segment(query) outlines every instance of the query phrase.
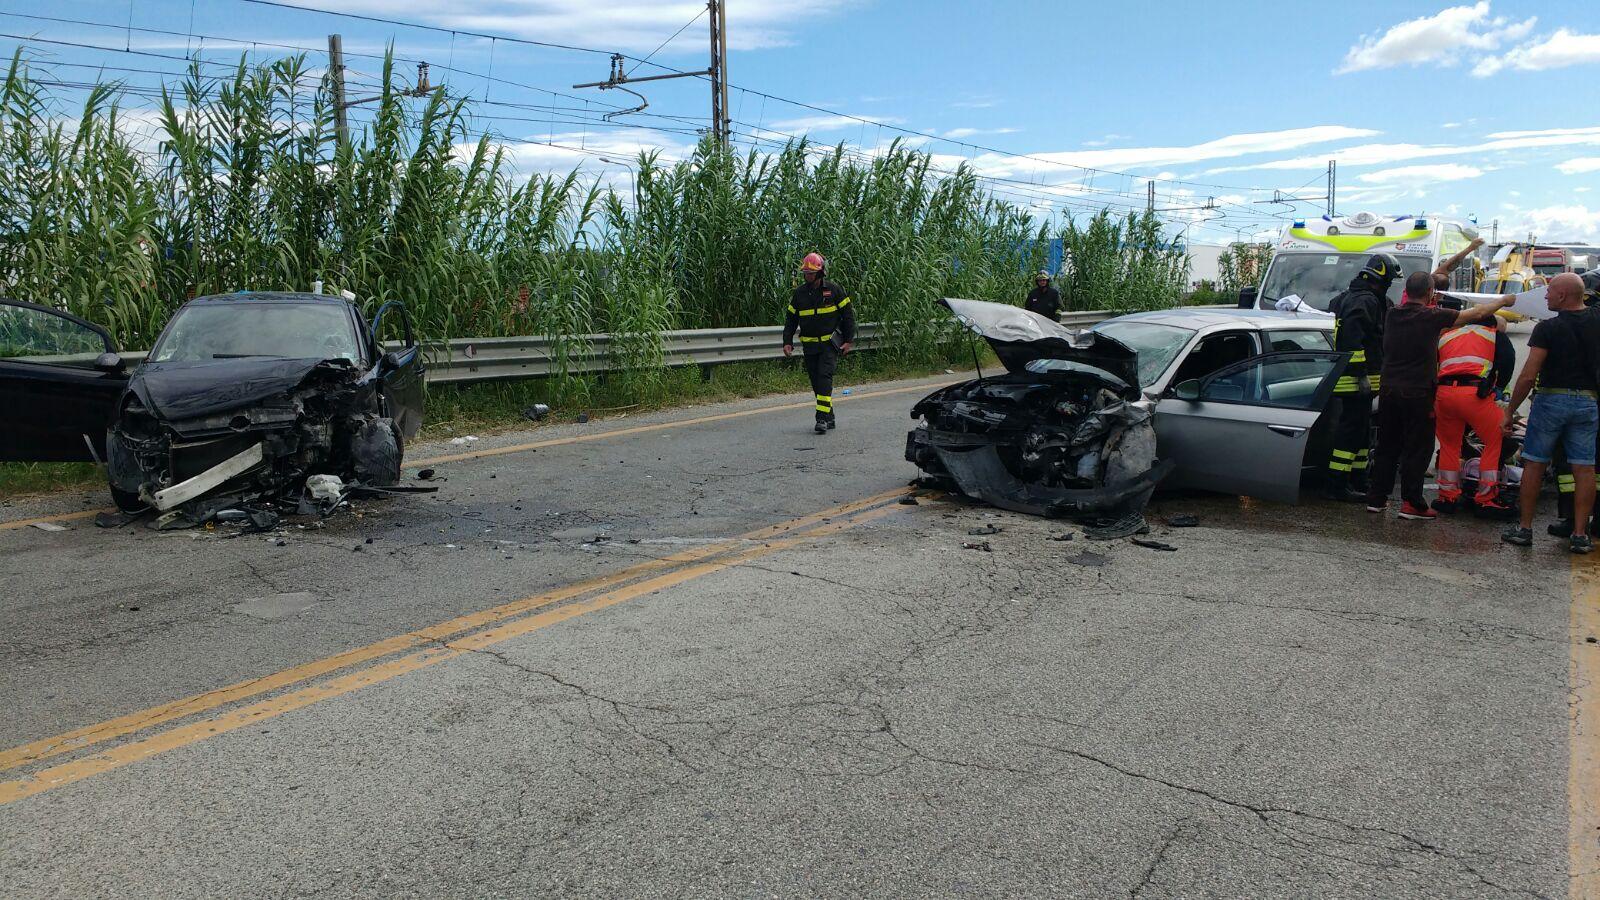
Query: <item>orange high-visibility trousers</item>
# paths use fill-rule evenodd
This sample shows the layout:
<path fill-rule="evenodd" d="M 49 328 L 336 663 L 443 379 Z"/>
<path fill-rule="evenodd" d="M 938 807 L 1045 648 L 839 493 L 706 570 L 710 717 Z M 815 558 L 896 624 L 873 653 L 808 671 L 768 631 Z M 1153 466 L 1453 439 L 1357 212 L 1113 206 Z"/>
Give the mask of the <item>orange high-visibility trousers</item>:
<path fill-rule="evenodd" d="M 1436 435 L 1440 446 L 1437 473 L 1439 500 L 1458 501 L 1462 495 L 1460 475 L 1462 447 L 1465 429 L 1470 427 L 1483 442 L 1476 499 L 1480 504 L 1497 498 L 1499 486 L 1499 469 L 1502 441 L 1502 411 L 1492 397 L 1478 397 L 1476 386 L 1442 385 L 1437 388 L 1435 409 L 1436 419 Z"/>

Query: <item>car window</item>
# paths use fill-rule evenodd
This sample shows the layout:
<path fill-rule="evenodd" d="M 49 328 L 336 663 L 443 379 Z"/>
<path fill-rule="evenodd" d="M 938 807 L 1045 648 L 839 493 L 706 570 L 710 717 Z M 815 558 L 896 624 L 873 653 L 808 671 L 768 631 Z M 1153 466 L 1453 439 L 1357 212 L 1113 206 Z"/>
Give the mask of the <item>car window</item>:
<path fill-rule="evenodd" d="M 99 333 L 67 318 L 48 311 L 0 303 L 0 359 L 92 368 L 97 357 L 108 350 L 105 340 Z"/>
<path fill-rule="evenodd" d="M 149 355 L 152 362 L 189 361 L 259 356 L 293 358 L 340 358 L 361 362 L 360 344 L 350 316 L 342 305 L 331 303 L 285 303 L 209 302 L 180 309 Z"/>
<path fill-rule="evenodd" d="M 1138 375 L 1141 387 L 1152 384 L 1188 343 L 1195 333 L 1193 329 L 1128 319 L 1117 319 L 1101 323 L 1090 330 L 1109 336 L 1134 350 L 1138 359 Z"/>
<path fill-rule="evenodd" d="M 1239 331 L 1211 335 L 1203 338 L 1181 363 L 1171 382 L 1175 384 L 1191 379 L 1202 378 L 1225 367 L 1257 355 L 1253 338 L 1247 332 Z"/>
<path fill-rule="evenodd" d="M 1290 352 L 1298 350 L 1309 351 L 1329 351 L 1333 349 L 1330 332 L 1319 330 L 1273 330 L 1264 333 L 1267 352 Z"/>
<path fill-rule="evenodd" d="M 1288 358 L 1266 358 L 1210 380 L 1203 385 L 1200 394 L 1201 401 L 1251 404 L 1298 409 L 1316 409 L 1317 392 L 1329 373 L 1338 363 L 1335 358 L 1296 356 Z"/>

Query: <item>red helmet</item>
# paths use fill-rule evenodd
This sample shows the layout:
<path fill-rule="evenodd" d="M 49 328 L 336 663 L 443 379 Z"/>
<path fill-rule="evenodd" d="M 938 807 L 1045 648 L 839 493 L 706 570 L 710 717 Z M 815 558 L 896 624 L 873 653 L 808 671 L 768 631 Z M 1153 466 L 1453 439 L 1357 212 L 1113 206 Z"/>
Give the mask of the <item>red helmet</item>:
<path fill-rule="evenodd" d="M 804 257 L 800 266 L 801 272 L 816 271 L 822 271 L 825 266 L 825 261 L 822 255 L 815 252 L 811 252 Z"/>

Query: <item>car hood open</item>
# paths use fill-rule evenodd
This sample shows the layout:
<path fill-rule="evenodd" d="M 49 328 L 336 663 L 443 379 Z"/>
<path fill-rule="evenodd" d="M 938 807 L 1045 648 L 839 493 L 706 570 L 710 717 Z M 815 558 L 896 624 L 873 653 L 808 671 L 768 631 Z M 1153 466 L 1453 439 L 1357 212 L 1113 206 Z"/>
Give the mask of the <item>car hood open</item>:
<path fill-rule="evenodd" d="M 1013 373 L 1029 371 L 1029 363 L 1042 360 L 1063 360 L 1101 370 L 1127 385 L 1138 385 L 1137 353 L 1126 345 L 1106 335 L 1090 331 L 1075 332 L 1045 317 L 1015 306 L 990 302 L 950 298 L 940 300 L 963 324 L 987 340 L 1006 369 Z"/>
<path fill-rule="evenodd" d="M 324 363 L 349 367 L 348 361 L 331 362 L 320 358 L 253 357 L 204 361 L 149 363 L 141 367 L 130 380 L 129 387 L 146 407 L 159 417 L 171 421 L 221 413 L 252 405 L 295 388 L 303 382 L 311 372 Z"/>

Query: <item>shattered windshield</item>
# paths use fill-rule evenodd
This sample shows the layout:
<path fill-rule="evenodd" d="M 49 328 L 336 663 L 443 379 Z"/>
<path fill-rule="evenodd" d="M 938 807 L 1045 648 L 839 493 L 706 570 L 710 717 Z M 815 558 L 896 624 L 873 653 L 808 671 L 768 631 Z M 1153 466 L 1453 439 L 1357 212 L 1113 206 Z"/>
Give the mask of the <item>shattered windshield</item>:
<path fill-rule="evenodd" d="M 1193 329 L 1133 320 L 1113 320 L 1096 325 L 1092 330 L 1109 336 L 1133 349 L 1138 355 L 1138 376 L 1141 388 L 1154 382 L 1196 333 Z"/>
<path fill-rule="evenodd" d="M 1262 299 L 1271 304 L 1288 295 L 1298 295 L 1310 306 L 1326 312 L 1332 299 L 1346 289 L 1371 255 L 1366 253 L 1280 253 L 1272 259 L 1261 292 Z M 1405 276 L 1417 271 L 1431 271 L 1433 267 L 1431 257 L 1403 255 L 1397 257 L 1403 273 L 1392 282 L 1387 295 L 1392 304 L 1399 304 Z"/>
<path fill-rule="evenodd" d="M 252 357 L 313 358 L 340 358 L 360 362 L 359 343 L 346 310 L 337 304 L 220 302 L 186 307 L 177 314 L 148 357 L 152 362 L 189 361 Z"/>

